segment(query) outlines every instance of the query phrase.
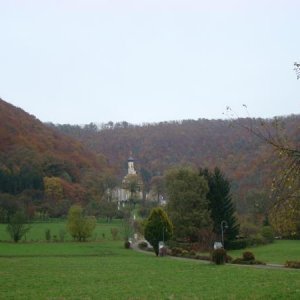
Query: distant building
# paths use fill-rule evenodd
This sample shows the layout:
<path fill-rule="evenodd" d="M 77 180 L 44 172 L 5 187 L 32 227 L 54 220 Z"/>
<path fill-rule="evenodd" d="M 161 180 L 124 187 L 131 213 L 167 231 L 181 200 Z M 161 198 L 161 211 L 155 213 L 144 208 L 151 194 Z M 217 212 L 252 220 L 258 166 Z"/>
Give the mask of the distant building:
<path fill-rule="evenodd" d="M 131 155 L 128 159 L 128 171 L 126 175 L 124 177 L 122 181 L 122 187 L 115 188 L 113 191 L 113 198 L 117 200 L 118 204 L 118 208 L 125 206 L 125 204 L 131 202 L 135 203 L 137 200 L 142 199 L 143 195 L 142 194 L 142 188 L 143 184 L 141 179 L 139 175 L 137 173 L 134 167 L 134 160 L 132 156 Z"/>

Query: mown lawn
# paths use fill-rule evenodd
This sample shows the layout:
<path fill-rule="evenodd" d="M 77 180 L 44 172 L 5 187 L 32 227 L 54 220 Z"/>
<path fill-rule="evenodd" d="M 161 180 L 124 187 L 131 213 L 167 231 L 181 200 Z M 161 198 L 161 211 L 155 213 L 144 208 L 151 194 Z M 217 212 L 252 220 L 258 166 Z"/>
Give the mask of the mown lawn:
<path fill-rule="evenodd" d="M 102 241 L 104 242 L 77 243 L 73 242 L 63 243 L 23 243 L 19 244 L 7 243 L 0 243 L 0 299 L 268 299 L 300 299 L 300 271 L 283 269 L 260 269 L 237 266 L 218 266 L 210 264 L 204 264 L 198 261 L 180 261 L 167 257 L 163 258 L 124 249 L 122 241 Z"/>
<path fill-rule="evenodd" d="M 232 250 L 227 253 L 233 257 L 241 257 L 244 251 L 249 251 L 253 252 L 256 258 L 257 259 L 267 263 L 273 263 L 284 264 L 288 260 L 296 260 L 300 261 L 300 240 L 276 240 L 274 243 L 262 246 L 254 247 L 249 248 L 240 250 Z"/>
<path fill-rule="evenodd" d="M 64 241 L 71 241 L 72 238 L 67 231 L 66 226 L 66 222 L 60 221 L 62 222 L 55 222 L 31 223 L 30 225 L 31 229 L 30 230 L 23 239 L 23 240 L 31 242 L 35 241 L 45 241 L 45 231 L 50 228 L 51 236 L 51 240 L 55 239 L 60 240 L 60 236 L 61 232 L 64 232 Z M 90 239 L 95 241 L 96 240 L 112 240 L 111 229 L 113 228 L 117 228 L 119 232 L 118 234 L 118 238 L 121 239 L 123 238 L 123 234 L 122 221 L 120 220 L 114 220 L 110 223 L 105 222 L 100 220 L 97 224 L 95 231 Z M 0 224 L 0 241 L 9 241 L 10 237 L 6 230 L 7 224 Z"/>

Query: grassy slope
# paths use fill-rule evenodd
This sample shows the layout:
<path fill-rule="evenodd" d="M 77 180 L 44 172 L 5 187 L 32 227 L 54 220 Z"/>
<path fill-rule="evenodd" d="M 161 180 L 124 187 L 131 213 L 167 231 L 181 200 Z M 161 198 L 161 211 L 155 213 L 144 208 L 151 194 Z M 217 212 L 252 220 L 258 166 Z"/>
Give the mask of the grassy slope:
<path fill-rule="evenodd" d="M 123 249 L 121 242 L 106 241 L 101 243 L 49 243 L 20 244 L 0 243 L 0 299 L 262 299 L 266 298 L 277 299 L 300 299 L 300 272 L 296 270 L 274 270 L 249 268 L 234 266 L 217 266 L 209 264 L 202 264 L 196 261 L 180 261 L 169 258 L 157 258 L 153 255 L 147 255 Z"/>
<path fill-rule="evenodd" d="M 250 251 L 254 253 L 256 259 L 269 263 L 275 263 L 284 264 L 288 260 L 296 260 L 300 261 L 300 241 L 286 240 L 278 240 L 271 244 L 263 246 L 255 247 L 250 248 L 241 250 L 232 250 L 227 253 L 233 257 L 242 257 L 242 253 L 245 251 Z"/>

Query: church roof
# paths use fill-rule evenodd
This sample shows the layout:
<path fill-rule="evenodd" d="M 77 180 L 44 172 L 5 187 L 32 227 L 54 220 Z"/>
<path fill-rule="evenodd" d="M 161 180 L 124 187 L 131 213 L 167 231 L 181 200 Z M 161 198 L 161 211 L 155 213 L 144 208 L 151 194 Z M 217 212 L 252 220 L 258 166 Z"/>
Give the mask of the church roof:
<path fill-rule="evenodd" d="M 131 156 L 128 158 L 128 162 L 134 162 L 134 158 Z"/>

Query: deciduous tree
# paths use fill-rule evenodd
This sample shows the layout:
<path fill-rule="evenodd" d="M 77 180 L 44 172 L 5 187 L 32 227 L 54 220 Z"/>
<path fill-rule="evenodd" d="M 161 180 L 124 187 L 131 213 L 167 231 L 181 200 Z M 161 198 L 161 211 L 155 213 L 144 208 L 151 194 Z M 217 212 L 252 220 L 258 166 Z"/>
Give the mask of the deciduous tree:
<path fill-rule="evenodd" d="M 206 197 L 208 190 L 208 184 L 204 177 L 198 175 L 198 173 L 192 169 L 188 168 L 179 168 L 168 171 L 166 175 L 166 186 L 168 203 L 167 204 L 167 211 L 174 226 L 174 236 L 178 239 L 188 240 L 194 242 L 199 241 L 201 237 L 201 230 L 210 226 L 211 222 L 208 201 Z"/>
<path fill-rule="evenodd" d="M 25 215 L 22 211 L 17 211 L 10 219 L 8 224 L 7 226 L 7 230 L 12 239 L 17 243 L 20 239 L 21 240 L 24 235 L 30 230 L 30 226 L 27 223 L 27 219 Z"/>
<path fill-rule="evenodd" d="M 157 202 L 159 202 L 160 197 L 162 196 L 165 190 L 165 186 L 164 177 L 162 176 L 154 176 L 151 181 L 151 184 L 152 192 L 155 194 Z"/>
<path fill-rule="evenodd" d="M 96 221 L 95 217 L 91 217 L 85 216 L 82 208 L 78 205 L 73 205 L 69 210 L 67 221 L 67 228 L 71 235 L 75 240 L 82 241 L 86 241 L 87 238 L 91 236 L 96 226 Z"/>
<path fill-rule="evenodd" d="M 283 237 L 288 238 L 300 238 L 300 204 L 299 197 L 300 199 L 300 194 L 298 191 L 298 197 L 282 199 L 281 201 L 277 201 L 270 211 L 269 218 L 270 223 L 275 230 L 277 234 Z"/>
<path fill-rule="evenodd" d="M 52 202 L 57 202 L 63 199 L 63 187 L 61 181 L 62 180 L 58 177 L 44 177 L 44 188 L 47 199 L 54 201 Z"/>
<path fill-rule="evenodd" d="M 130 174 L 126 176 L 123 182 L 123 188 L 129 191 L 130 195 L 129 201 L 135 208 L 135 204 L 140 200 L 142 200 L 139 197 L 139 193 L 141 189 L 142 185 L 142 183 L 139 177 L 135 174 Z"/>

